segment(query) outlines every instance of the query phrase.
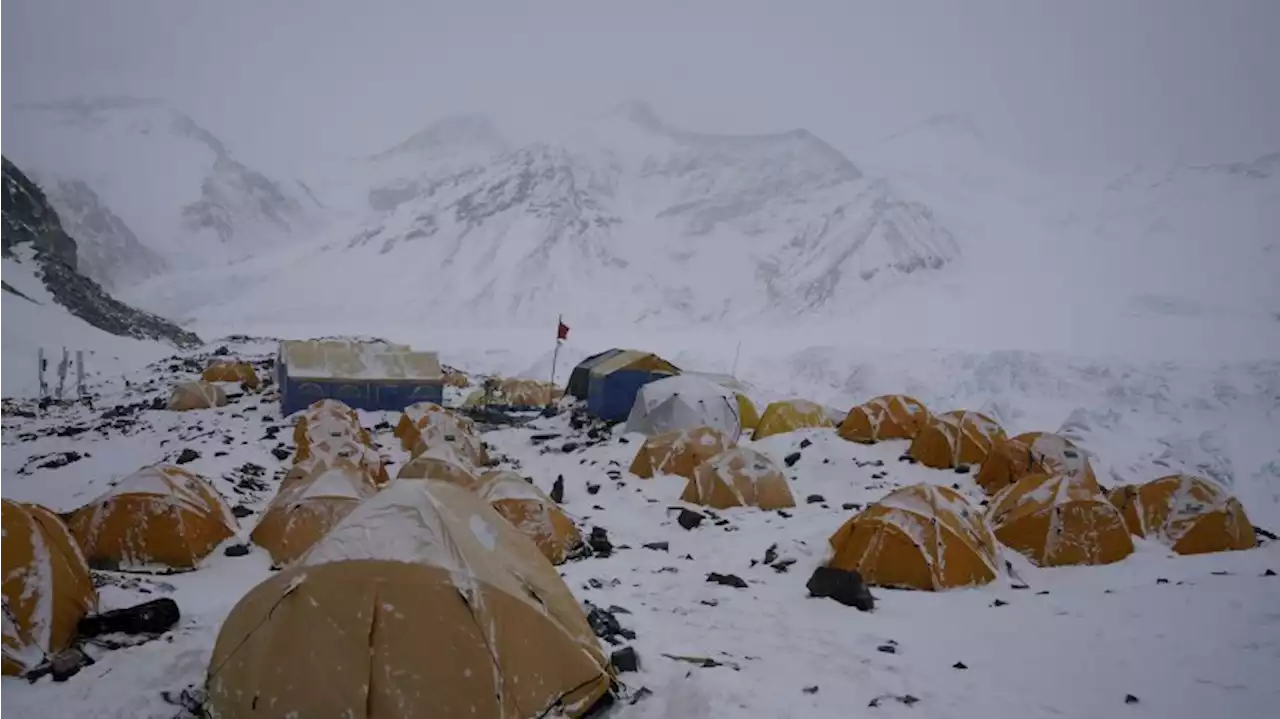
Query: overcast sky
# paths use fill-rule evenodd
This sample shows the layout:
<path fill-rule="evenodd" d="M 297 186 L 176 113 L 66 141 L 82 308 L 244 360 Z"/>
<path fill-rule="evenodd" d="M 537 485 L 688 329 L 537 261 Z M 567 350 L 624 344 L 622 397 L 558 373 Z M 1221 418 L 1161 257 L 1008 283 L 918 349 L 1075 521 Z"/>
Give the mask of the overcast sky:
<path fill-rule="evenodd" d="M 630 98 L 645 98 L 672 123 L 706 131 L 770 131 L 804 126 L 857 158 L 857 148 L 935 113 L 965 114 L 997 141 L 1036 161 L 1070 169 L 1114 167 L 1131 163 L 1243 159 L 1280 149 L 1280 0 L 993 0 L 774 2 L 751 0 L 514 1 L 262 0 L 177 1 L 5 0 L 3 7 L 3 101 L 8 104 L 102 93 L 165 98 L 222 137 L 240 157 L 278 168 L 316 154 L 362 155 L 392 144 L 441 115 L 485 111 L 517 140 L 556 133 L 576 119 Z M 6 133 L 4 144 L 22 141 Z"/>

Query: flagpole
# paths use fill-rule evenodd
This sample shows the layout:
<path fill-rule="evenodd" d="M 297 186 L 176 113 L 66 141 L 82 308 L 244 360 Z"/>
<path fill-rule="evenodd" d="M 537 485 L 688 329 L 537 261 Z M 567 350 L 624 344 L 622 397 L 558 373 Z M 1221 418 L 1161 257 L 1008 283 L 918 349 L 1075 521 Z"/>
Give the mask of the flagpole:
<path fill-rule="evenodd" d="M 557 324 L 557 334 L 555 347 L 553 353 L 553 358 L 550 382 L 548 388 L 548 399 L 547 406 L 549 407 L 553 404 L 554 388 L 554 382 L 558 357 L 558 352 L 561 345 L 560 333 L 560 329 L 563 325 L 563 316 L 559 314 Z"/>

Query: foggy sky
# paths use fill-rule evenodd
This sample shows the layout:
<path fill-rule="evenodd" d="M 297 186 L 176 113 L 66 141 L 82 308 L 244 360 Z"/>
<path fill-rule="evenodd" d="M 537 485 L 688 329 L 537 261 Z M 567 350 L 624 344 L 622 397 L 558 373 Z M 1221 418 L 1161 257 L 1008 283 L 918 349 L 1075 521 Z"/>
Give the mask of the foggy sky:
<path fill-rule="evenodd" d="M 570 123 L 624 100 L 643 97 L 674 124 L 705 131 L 754 132 L 806 127 L 857 159 L 857 149 L 935 113 L 966 114 L 998 144 L 1055 170 L 1107 170 L 1131 164 L 1248 159 L 1280 147 L 1280 0 L 996 0 L 765 2 L 758 0 L 509 1 L 425 2 L 303 0 L 137 1 L 5 0 L 3 7 L 3 100 L 5 105 L 86 95 L 125 94 L 166 99 L 223 138 L 238 156 L 272 168 L 291 168 L 316 158 L 367 154 L 393 144 L 437 117 L 460 112 L 486 112 L 517 140 L 564 133 Z M 5 145 L 23 140 L 5 133 Z"/>

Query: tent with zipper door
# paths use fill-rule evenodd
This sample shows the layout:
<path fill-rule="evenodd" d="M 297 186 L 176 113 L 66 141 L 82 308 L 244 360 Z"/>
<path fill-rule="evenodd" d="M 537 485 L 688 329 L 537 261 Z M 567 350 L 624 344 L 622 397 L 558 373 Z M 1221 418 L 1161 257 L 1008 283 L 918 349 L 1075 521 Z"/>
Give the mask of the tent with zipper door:
<path fill-rule="evenodd" d="M 715 429 L 735 443 L 741 437 L 742 425 L 737 398 L 731 390 L 698 377 L 679 375 L 649 383 L 639 389 L 627 420 L 626 431 L 639 433 L 652 437 L 668 432 L 706 427 Z"/>
<path fill-rule="evenodd" d="M 607 421 L 620 421 L 626 419 L 634 403 L 640 388 L 651 382 L 681 374 L 680 369 L 657 355 L 636 350 L 625 350 L 590 368 L 587 407 L 590 414 Z"/>
<path fill-rule="evenodd" d="M 305 408 L 320 399 L 337 399 L 353 408 L 369 411 L 399 411 L 416 402 L 443 403 L 443 373 L 437 354 L 433 352 L 412 351 L 399 346 L 377 343 L 303 340 L 282 341 L 278 356 L 282 413 L 287 416 Z"/>

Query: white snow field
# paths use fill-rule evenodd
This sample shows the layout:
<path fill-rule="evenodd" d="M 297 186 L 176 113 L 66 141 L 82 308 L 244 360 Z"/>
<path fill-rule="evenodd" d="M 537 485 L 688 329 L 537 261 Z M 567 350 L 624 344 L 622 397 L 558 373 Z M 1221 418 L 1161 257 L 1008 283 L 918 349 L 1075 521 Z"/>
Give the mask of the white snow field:
<path fill-rule="evenodd" d="M 861 506 L 900 486 L 922 481 L 957 486 L 976 501 L 982 496 L 970 476 L 899 462 L 903 441 L 867 447 L 843 441 L 830 430 L 804 430 L 752 444 L 778 462 L 797 450 L 802 457 L 786 471 L 799 506 L 787 513 L 728 509 L 690 532 L 673 521 L 684 480 L 666 476 L 644 481 L 625 472 L 643 438 L 632 434 L 564 454 L 560 446 L 574 434 L 563 415 L 484 435 L 504 461 L 548 492 L 557 476 L 565 477 L 565 509 L 585 528 L 604 526 L 617 549 L 612 556 L 571 562 L 559 568 L 577 597 L 600 607 L 620 607 L 621 626 L 634 631 L 642 670 L 620 675 L 631 695 L 643 687 L 653 693 L 610 710 L 612 717 L 796 717 L 866 715 L 916 717 L 1267 717 L 1280 699 L 1280 576 L 1280 542 L 1232 553 L 1180 558 L 1158 544 L 1138 540 L 1135 554 L 1111 566 L 1038 569 L 1006 550 L 1018 579 L 1004 575 L 986 587 L 932 593 L 873 589 L 879 603 L 871 614 L 808 595 L 804 584 L 827 550 L 827 537 Z M 1049 353 L 861 350 L 848 346 L 775 347 L 746 342 L 737 370 L 759 401 L 797 395 L 842 408 L 881 392 L 911 392 L 935 409 L 978 408 L 997 416 L 1010 432 L 1062 428 L 1091 453 L 1103 484 L 1139 481 L 1183 470 L 1226 480 L 1260 528 L 1280 528 L 1280 361 L 1089 360 Z M 245 541 L 289 462 L 274 458 L 268 428 L 284 424 L 272 399 L 248 395 L 223 408 L 182 413 L 141 410 L 135 421 L 99 420 L 102 409 L 154 397 L 185 372 L 172 361 L 126 375 L 94 378 L 98 411 L 72 407 L 39 419 L 4 416 L 3 496 L 66 511 L 85 503 L 137 468 L 194 448 L 201 456 L 185 466 L 211 479 L 230 504 L 245 507 L 237 541 Z M 220 622 L 246 590 L 270 575 L 266 550 L 255 547 L 247 557 L 226 557 L 218 549 L 193 573 L 158 576 L 97 572 L 104 609 L 171 595 L 184 613 L 178 627 L 156 641 L 111 651 L 89 649 L 97 662 L 64 683 L 3 679 L 3 709 L 14 716 L 175 717 L 182 711 L 161 697 L 201 683 Z M 438 337 L 444 362 L 467 370 L 550 377 L 548 332 L 520 348 L 472 336 Z M 680 334 L 653 345 L 690 369 L 729 370 L 734 348 Z M 395 470 L 408 458 L 390 432 L 398 413 L 360 413 Z M 562 348 L 557 379 L 563 382 L 572 363 L 596 348 L 592 332 Z M 265 357 L 274 347 L 268 343 L 215 342 L 244 357 Z M 749 583 L 743 590 L 706 582 L 708 572 L 733 573 Z M 757 562 L 773 544 L 780 558 L 796 560 L 785 573 Z M 40 468 L 52 453 L 73 451 L 83 457 L 62 467 Z M 719 665 L 702 667 L 665 655 L 710 658 Z M 535 446 L 530 436 L 550 431 L 563 436 Z M 257 479 L 246 462 L 266 468 Z"/>

